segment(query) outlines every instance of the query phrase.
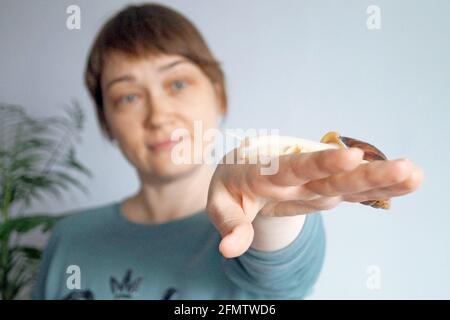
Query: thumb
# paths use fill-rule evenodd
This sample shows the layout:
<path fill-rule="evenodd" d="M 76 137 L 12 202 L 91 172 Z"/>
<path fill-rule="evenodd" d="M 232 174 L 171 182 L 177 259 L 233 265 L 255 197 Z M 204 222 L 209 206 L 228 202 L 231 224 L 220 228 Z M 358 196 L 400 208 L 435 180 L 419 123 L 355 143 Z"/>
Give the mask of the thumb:
<path fill-rule="evenodd" d="M 228 258 L 232 258 L 237 257 L 241 255 L 247 251 L 251 244 L 253 240 L 254 236 L 254 230 L 252 224 L 246 219 L 242 219 L 239 221 L 235 221 L 229 224 L 227 228 L 231 231 L 226 234 L 222 239 L 219 246 L 219 250 L 224 257 Z"/>
<path fill-rule="evenodd" d="M 219 246 L 219 250 L 224 257 L 229 258 L 233 258 L 241 255 L 246 251 L 247 251 L 253 241 L 254 233 L 253 227 L 251 223 L 252 219 L 245 214 L 240 204 L 225 190 L 216 190 L 216 194 L 212 195 L 208 198 L 207 211 L 210 219 L 221 235 L 222 239 Z"/>

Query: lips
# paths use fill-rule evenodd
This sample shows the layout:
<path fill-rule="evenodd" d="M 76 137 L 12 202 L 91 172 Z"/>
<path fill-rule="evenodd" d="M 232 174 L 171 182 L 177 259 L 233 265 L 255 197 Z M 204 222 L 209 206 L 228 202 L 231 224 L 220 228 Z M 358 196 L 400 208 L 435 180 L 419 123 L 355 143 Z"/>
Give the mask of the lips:
<path fill-rule="evenodd" d="M 176 140 L 166 139 L 168 140 L 163 140 L 153 143 L 149 145 L 150 150 L 154 151 L 155 152 L 163 151 L 172 149 L 174 146 L 180 142 L 180 139 Z"/>

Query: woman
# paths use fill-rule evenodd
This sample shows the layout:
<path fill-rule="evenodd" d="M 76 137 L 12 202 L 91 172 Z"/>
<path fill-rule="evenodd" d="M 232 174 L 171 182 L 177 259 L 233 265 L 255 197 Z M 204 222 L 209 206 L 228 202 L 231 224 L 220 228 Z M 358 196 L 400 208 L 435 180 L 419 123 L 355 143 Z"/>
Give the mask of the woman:
<path fill-rule="evenodd" d="M 150 4 L 125 8 L 105 24 L 91 48 L 85 74 L 86 84 L 95 103 L 100 124 L 108 137 L 117 144 L 127 159 L 136 169 L 141 187 L 136 194 L 120 201 L 71 214 L 56 226 L 45 252 L 34 294 L 36 299 L 216 299 L 303 298 L 309 293 L 320 272 L 324 256 L 324 230 L 319 211 L 331 209 L 343 201 L 357 202 L 394 197 L 414 191 L 421 184 L 422 171 L 408 160 L 380 161 L 361 165 L 362 151 L 354 148 L 283 156 L 279 158 L 279 171 L 273 175 L 260 175 L 260 164 L 220 164 L 215 168 L 203 163 L 175 164 L 172 157 L 174 148 L 181 143 L 194 141 L 194 123 L 200 121 L 204 130 L 216 128 L 227 110 L 226 90 L 223 72 L 196 28 L 185 17 L 166 7 Z M 179 139 L 173 139 L 173 131 L 182 129 L 187 133 Z"/>

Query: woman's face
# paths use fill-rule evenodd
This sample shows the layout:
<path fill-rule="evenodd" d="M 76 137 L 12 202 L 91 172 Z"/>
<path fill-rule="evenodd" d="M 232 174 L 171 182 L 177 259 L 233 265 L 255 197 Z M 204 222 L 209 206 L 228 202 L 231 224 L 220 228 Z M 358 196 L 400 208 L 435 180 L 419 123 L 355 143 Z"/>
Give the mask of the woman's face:
<path fill-rule="evenodd" d="M 117 141 L 120 148 L 130 163 L 135 166 L 142 178 L 146 178 L 163 180 L 172 179 L 193 171 L 198 164 L 175 164 L 172 160 L 172 150 L 180 140 L 171 140 L 171 134 L 176 129 L 185 129 L 188 134 L 183 143 L 189 138 L 192 146 L 194 141 L 194 121 L 200 121 L 204 130 L 211 128 L 217 128 L 221 108 L 218 89 L 197 66 L 181 56 L 169 55 L 150 56 L 145 59 L 132 60 L 121 54 L 115 52 L 107 59 L 103 73 L 101 82 L 104 104 L 105 116 L 113 138 Z"/>

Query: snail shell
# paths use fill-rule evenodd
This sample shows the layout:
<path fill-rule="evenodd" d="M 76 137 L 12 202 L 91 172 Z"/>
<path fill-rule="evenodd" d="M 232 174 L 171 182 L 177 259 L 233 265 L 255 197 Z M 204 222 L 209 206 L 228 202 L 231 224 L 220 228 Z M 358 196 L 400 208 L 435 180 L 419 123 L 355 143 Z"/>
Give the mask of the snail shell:
<path fill-rule="evenodd" d="M 380 160 L 388 160 L 384 153 L 374 146 L 372 144 L 352 138 L 342 136 L 336 132 L 329 132 L 324 135 L 320 142 L 335 145 L 341 148 L 345 148 L 356 147 L 364 151 L 363 160 L 370 162 Z M 376 200 L 364 201 L 360 203 L 366 205 L 371 206 L 375 208 L 388 209 L 390 208 L 390 199 L 379 199 L 381 200 Z"/>

